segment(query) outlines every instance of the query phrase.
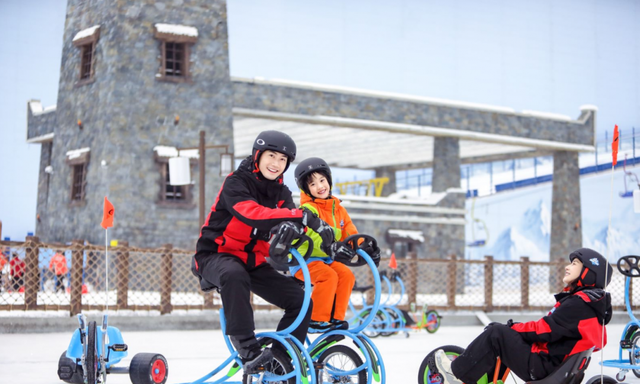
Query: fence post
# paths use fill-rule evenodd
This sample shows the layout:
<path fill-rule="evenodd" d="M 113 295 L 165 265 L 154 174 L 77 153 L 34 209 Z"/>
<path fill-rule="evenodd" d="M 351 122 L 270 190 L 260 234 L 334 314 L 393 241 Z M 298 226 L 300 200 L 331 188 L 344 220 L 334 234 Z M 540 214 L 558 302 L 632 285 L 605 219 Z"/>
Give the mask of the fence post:
<path fill-rule="evenodd" d="M 485 255 L 484 276 L 484 293 L 485 311 L 490 312 L 493 310 L 493 268 L 494 260 L 493 256 Z"/>
<path fill-rule="evenodd" d="M 449 259 L 447 275 L 447 305 L 449 310 L 455 309 L 456 305 L 455 298 L 457 282 L 457 272 L 456 274 L 457 266 L 457 259 L 456 255 L 450 255 Z"/>
<path fill-rule="evenodd" d="M 172 287 L 172 268 L 173 262 L 172 252 L 173 244 L 165 244 L 163 247 L 163 251 L 161 257 L 161 310 L 161 314 L 166 314 L 172 311 L 171 297 Z"/>
<path fill-rule="evenodd" d="M 407 289 L 408 307 L 413 303 L 417 303 L 416 299 L 417 293 L 417 279 L 418 271 L 417 252 L 414 251 L 407 254 L 408 264 L 408 280 Z"/>
<path fill-rule="evenodd" d="M 81 313 L 82 305 L 83 266 L 83 262 L 84 248 L 82 240 L 72 240 L 72 264 L 71 271 L 70 294 L 70 317 L 74 316 L 77 314 Z"/>
<path fill-rule="evenodd" d="M 37 309 L 37 297 L 40 284 L 38 260 L 39 262 L 39 249 L 40 245 L 38 236 L 26 236 L 25 253 L 25 268 L 23 278 L 25 301 L 25 306 L 26 310 L 33 310 Z"/>
<path fill-rule="evenodd" d="M 117 309 L 128 309 L 128 296 L 129 274 L 129 261 L 130 257 L 129 252 L 129 245 L 128 241 L 119 241 L 119 245 L 116 256 L 117 274 Z"/>
<path fill-rule="evenodd" d="M 523 256 L 521 259 L 520 273 L 521 275 L 521 304 L 523 310 L 528 309 L 530 305 L 529 300 L 529 271 L 530 261 L 529 257 Z"/>

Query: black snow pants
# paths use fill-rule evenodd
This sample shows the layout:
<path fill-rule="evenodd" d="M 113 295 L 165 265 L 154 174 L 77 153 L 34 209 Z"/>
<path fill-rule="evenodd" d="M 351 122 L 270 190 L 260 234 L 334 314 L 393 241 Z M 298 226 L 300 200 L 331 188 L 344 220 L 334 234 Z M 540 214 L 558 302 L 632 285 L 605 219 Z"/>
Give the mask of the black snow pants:
<path fill-rule="evenodd" d="M 222 254 L 214 254 L 197 258 L 198 266 L 198 272 L 203 279 L 219 288 L 226 319 L 226 334 L 232 336 L 246 335 L 254 332 L 255 328 L 253 311 L 250 300 L 250 291 L 268 302 L 285 310 L 285 312 L 276 329 L 281 330 L 286 328 L 293 323 L 301 310 L 304 298 L 304 291 L 294 279 L 283 275 L 278 272 L 267 262 L 251 269 L 237 257 L 232 254 Z M 312 310 L 312 302 L 311 301 L 307 313 L 302 322 L 291 334 L 304 344 Z"/>
<path fill-rule="evenodd" d="M 498 355 L 501 359 L 502 365 L 500 372 L 501 376 L 507 366 L 521 379 L 525 381 L 542 379 L 552 373 L 555 367 L 546 356 L 531 352 L 531 345 L 523 340 L 519 333 L 502 324 L 495 324 L 487 327 L 484 332 L 471 342 L 464 352 L 453 361 L 451 366 L 453 374 L 459 379 L 468 384 L 476 383 L 485 373 L 489 373 L 489 380 L 492 380 Z"/>

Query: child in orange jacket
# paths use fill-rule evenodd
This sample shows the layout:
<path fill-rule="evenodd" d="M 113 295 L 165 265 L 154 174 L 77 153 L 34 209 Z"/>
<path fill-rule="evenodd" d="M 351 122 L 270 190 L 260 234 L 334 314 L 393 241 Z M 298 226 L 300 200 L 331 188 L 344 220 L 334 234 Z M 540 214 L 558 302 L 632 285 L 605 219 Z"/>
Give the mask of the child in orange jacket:
<path fill-rule="evenodd" d="M 330 167 L 321 158 L 308 158 L 300 163 L 295 170 L 295 176 L 296 182 L 301 191 L 300 203 L 301 207 L 312 211 L 333 228 L 335 241 L 331 246 L 330 252 L 326 253 L 321 249 L 322 239 L 312 230 L 307 227 L 307 233 L 314 242 L 314 248 L 310 257 L 307 262 L 313 287 L 312 297 L 313 307 L 309 329 L 309 333 L 317 333 L 335 329 L 348 329 L 348 324 L 345 319 L 351 293 L 355 283 L 355 277 L 352 271 L 345 265 L 332 259 L 339 255 L 344 255 L 350 258 L 356 254 L 351 248 L 342 243 L 347 237 L 358 233 L 346 210 L 341 204 L 339 199 L 331 195 L 332 180 Z M 290 273 L 302 281 L 303 276 L 299 266 L 290 267 Z M 379 255 L 380 250 L 363 248 L 370 256 Z M 300 250 L 303 255 L 306 250 L 306 245 L 301 245 Z"/>

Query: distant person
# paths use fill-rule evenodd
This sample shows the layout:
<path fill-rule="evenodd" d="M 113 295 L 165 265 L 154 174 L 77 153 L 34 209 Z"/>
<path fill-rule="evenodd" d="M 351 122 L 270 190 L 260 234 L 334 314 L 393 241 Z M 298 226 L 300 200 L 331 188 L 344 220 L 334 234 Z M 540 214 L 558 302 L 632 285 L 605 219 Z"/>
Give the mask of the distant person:
<path fill-rule="evenodd" d="M 49 265 L 49 270 L 53 272 L 56 276 L 56 280 L 55 291 L 57 292 L 59 291 L 64 292 L 64 278 L 68 272 L 67 260 L 64 254 L 61 250 L 57 250 L 53 257 L 51 259 Z"/>
<path fill-rule="evenodd" d="M 357 229 L 340 200 L 331 194 L 332 184 L 331 169 L 323 159 L 315 157 L 303 160 L 295 169 L 295 180 L 301 191 L 300 196 L 300 208 L 309 210 L 331 226 L 335 235 L 334 241 L 330 246 L 329 252 L 322 251 L 326 246 L 320 236 L 312 228 L 307 228 L 307 235 L 313 239 L 314 248 L 307 263 L 313 288 L 312 294 L 313 306 L 309 328 L 309 333 L 318 333 L 336 329 L 348 329 L 348 323 L 345 319 L 351 293 L 355 283 L 355 277 L 351 269 L 342 263 L 333 261 L 342 257 L 348 261 L 355 256 L 355 251 L 342 242 L 348 237 L 358 233 Z M 290 273 L 300 280 L 305 280 L 300 266 L 290 267 Z M 380 248 L 363 249 L 375 260 L 379 260 L 380 254 Z M 303 244 L 299 249 L 302 254 L 306 253 L 307 245 Z"/>
<path fill-rule="evenodd" d="M 6 275 L 8 275 L 7 270 L 6 272 L 5 267 L 6 265 L 8 270 L 8 262 L 7 257 L 6 257 L 4 252 L 3 252 L 1 253 L 0 254 L 0 291 L 4 289 L 5 289 L 5 283 Z"/>
<path fill-rule="evenodd" d="M 539 320 L 522 323 L 515 323 L 510 320 L 506 324 L 492 323 L 473 341 L 469 345 L 462 354 L 452 361 L 447 357 L 442 349 L 438 350 L 434 356 L 438 372 L 442 375 L 446 384 L 476 383 L 488 372 L 493 372 L 499 356 L 503 365 L 507 367 L 523 381 L 540 380 L 550 375 L 568 356 L 582 352 L 591 348 L 602 349 L 606 343 L 606 333 L 603 324 L 608 324 L 612 315 L 610 295 L 604 289 L 610 282 L 613 270 L 605 258 L 596 251 L 586 248 L 581 248 L 568 255 L 571 263 L 564 268 L 563 281 L 567 285 L 563 291 L 555 295 L 557 302 L 549 314 Z M 605 335 L 603 345 L 603 331 Z"/>
<path fill-rule="evenodd" d="M 14 252 L 10 261 L 11 288 L 15 291 L 22 292 L 24 289 L 24 273 L 26 265 L 24 260 L 20 259 L 17 253 Z"/>

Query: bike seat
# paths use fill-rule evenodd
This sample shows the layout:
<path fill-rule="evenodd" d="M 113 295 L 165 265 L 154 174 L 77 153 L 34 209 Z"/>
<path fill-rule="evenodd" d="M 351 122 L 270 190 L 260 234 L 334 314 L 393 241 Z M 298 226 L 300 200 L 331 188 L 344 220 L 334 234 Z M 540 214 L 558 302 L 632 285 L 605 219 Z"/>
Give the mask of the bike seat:
<path fill-rule="evenodd" d="M 584 372 L 589 365 L 593 348 L 570 356 L 551 374 L 544 379 L 532 381 L 526 381 L 526 384 L 577 384 L 581 382 L 584 376 Z"/>

